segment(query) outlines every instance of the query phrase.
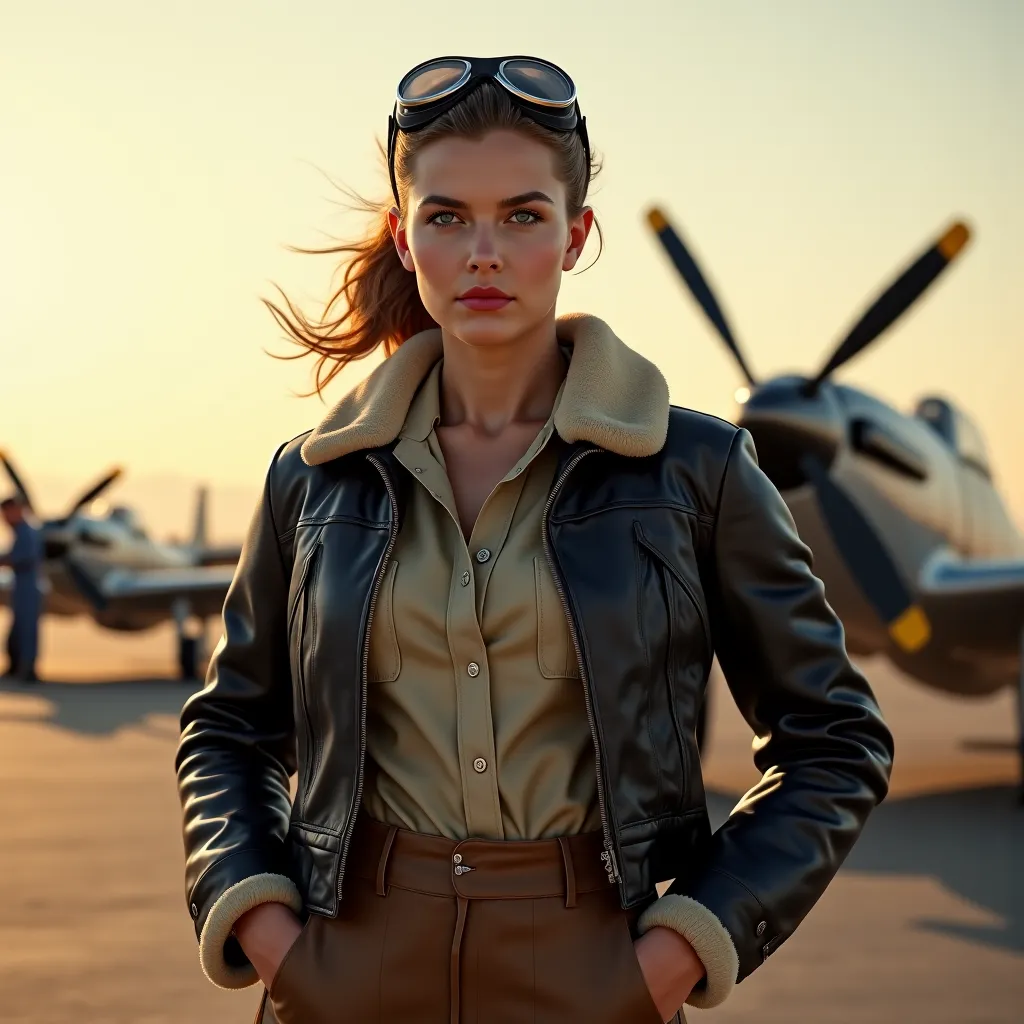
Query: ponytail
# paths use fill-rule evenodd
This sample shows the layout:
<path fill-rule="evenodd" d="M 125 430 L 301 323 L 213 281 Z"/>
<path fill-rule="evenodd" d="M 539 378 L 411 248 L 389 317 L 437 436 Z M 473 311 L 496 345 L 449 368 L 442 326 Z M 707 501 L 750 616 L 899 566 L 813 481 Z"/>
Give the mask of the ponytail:
<path fill-rule="evenodd" d="M 279 288 L 286 310 L 268 299 L 262 300 L 289 338 L 302 348 L 298 353 L 275 358 L 294 359 L 317 355 L 314 389 L 306 395 L 320 394 L 325 386 L 350 363 L 368 356 L 381 344 L 389 357 L 411 335 L 437 325 L 423 305 L 418 292 L 416 275 L 405 270 L 396 251 L 388 223 L 389 203 L 374 203 L 355 196 L 356 207 L 375 217 L 376 225 L 362 240 L 319 249 L 291 248 L 298 253 L 347 256 L 341 283 L 330 298 L 320 320 L 310 320 Z"/>

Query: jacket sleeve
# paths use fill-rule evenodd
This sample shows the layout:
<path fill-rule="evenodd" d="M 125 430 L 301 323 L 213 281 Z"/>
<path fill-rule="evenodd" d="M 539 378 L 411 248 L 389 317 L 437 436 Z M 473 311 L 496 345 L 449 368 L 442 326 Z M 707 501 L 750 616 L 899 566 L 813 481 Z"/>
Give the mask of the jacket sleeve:
<path fill-rule="evenodd" d="M 262 497 L 252 518 L 239 561 L 223 607 L 223 634 L 211 659 L 205 687 L 190 697 L 181 712 L 181 734 L 175 760 L 183 817 L 183 835 L 186 859 L 186 899 L 200 943 L 200 960 L 209 978 L 223 987 L 241 987 L 257 981 L 257 975 L 230 931 L 239 916 L 258 903 L 276 900 L 298 910 L 302 906 L 297 889 L 286 874 L 282 854 L 290 816 L 289 778 L 296 768 L 292 697 L 286 616 L 290 571 L 282 552 L 272 499 L 275 456 L 267 475 Z"/>
<path fill-rule="evenodd" d="M 705 589 L 716 653 L 736 704 L 755 734 L 754 761 L 763 778 L 743 796 L 713 839 L 703 869 L 669 889 L 710 910 L 731 937 L 738 956 L 737 982 L 749 975 L 790 936 L 827 887 L 856 840 L 870 812 L 887 794 L 894 743 L 866 679 L 848 660 L 841 623 L 826 600 L 822 583 L 812 572 L 809 548 L 800 540 L 786 502 L 758 466 L 753 442 L 747 430 L 739 429 L 733 439 L 721 485 Z"/>

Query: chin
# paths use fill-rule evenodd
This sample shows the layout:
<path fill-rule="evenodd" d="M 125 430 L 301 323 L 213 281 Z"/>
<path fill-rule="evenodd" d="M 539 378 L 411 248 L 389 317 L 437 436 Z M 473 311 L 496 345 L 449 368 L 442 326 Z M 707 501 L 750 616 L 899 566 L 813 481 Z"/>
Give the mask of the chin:
<path fill-rule="evenodd" d="M 443 325 L 445 331 L 457 338 L 465 344 L 476 347 L 495 346 L 510 343 L 530 329 L 517 318 L 502 316 L 500 312 L 486 312 L 460 316 Z"/>

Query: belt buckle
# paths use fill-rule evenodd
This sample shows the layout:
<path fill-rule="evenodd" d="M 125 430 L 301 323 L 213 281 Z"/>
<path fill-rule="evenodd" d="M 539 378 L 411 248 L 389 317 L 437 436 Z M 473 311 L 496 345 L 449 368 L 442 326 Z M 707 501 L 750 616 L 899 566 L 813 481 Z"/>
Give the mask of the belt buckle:
<path fill-rule="evenodd" d="M 463 858 L 461 853 L 456 853 L 453 855 L 454 873 L 457 875 L 461 875 L 469 872 L 475 869 L 473 866 L 462 864 Z"/>

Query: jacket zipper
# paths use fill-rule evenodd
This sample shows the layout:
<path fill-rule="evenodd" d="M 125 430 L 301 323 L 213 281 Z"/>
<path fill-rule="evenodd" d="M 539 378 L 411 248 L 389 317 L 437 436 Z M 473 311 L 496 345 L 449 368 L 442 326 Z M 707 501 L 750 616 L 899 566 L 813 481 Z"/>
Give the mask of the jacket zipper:
<path fill-rule="evenodd" d="M 603 776 L 601 751 L 593 708 L 592 696 L 575 622 L 567 601 L 565 590 L 555 565 L 548 534 L 548 517 L 557 495 L 569 474 L 584 457 L 602 449 L 590 448 L 578 453 L 568 463 L 553 486 L 543 509 L 541 527 L 546 556 L 566 618 L 576 655 L 583 684 L 585 704 L 591 731 L 595 754 L 595 766 L 604 851 L 601 855 L 610 879 L 620 885 L 622 881 L 608 819 Z"/>
<path fill-rule="evenodd" d="M 296 656 L 296 664 L 299 694 L 299 702 L 304 719 L 306 742 L 306 778 L 299 797 L 299 806 L 304 808 L 306 799 L 314 773 L 312 762 L 316 749 L 313 737 L 307 702 L 306 685 L 306 676 L 303 664 L 303 650 L 309 613 L 309 595 L 315 584 L 318 573 L 312 570 L 319 568 L 322 540 L 319 536 L 304 564 L 294 614 L 298 611 L 301 603 L 301 625 L 299 633 Z"/>
<path fill-rule="evenodd" d="M 372 621 L 377 599 L 398 534 L 398 501 L 392 482 L 382 462 L 375 456 L 367 455 L 367 459 L 379 471 L 387 490 L 391 507 L 391 518 L 389 526 L 389 538 L 372 587 L 364 638 L 361 668 L 360 727 L 360 743 L 355 794 L 342 842 L 336 889 L 336 895 L 339 902 L 342 898 L 343 880 L 348 851 L 360 807 L 364 781 L 364 771 L 366 744 L 366 726 L 368 695 L 368 662 Z"/>

